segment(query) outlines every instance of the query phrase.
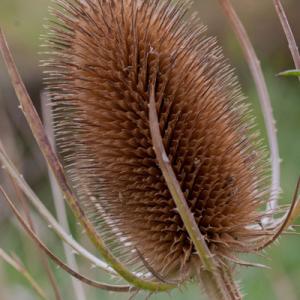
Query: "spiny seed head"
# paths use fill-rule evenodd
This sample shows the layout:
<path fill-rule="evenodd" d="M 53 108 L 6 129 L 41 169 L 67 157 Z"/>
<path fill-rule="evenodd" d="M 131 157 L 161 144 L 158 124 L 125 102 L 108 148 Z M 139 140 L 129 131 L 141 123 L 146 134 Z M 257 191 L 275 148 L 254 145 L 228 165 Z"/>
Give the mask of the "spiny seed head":
<path fill-rule="evenodd" d="M 108 245 L 124 264 L 145 272 L 145 262 L 156 272 L 167 278 L 185 275 L 192 276 L 194 267 L 199 265 L 198 257 L 171 195 L 155 155 L 149 124 L 149 82 L 155 82 L 155 98 L 160 130 L 167 155 L 193 216 L 211 251 L 217 258 L 239 252 L 247 252 L 250 244 L 257 238 L 255 226 L 261 218 L 258 208 L 266 199 L 267 182 L 266 165 L 257 137 L 253 132 L 253 124 L 235 76 L 223 57 L 221 49 L 216 44 L 215 39 L 205 36 L 205 30 L 195 18 L 187 16 L 188 6 L 186 1 L 141 0 L 97 0 L 75 1 L 61 0 L 56 2 L 61 7 L 53 12 L 58 20 L 51 30 L 49 44 L 52 50 L 48 85 L 51 92 L 57 148 L 71 183 L 81 202 L 83 210 L 97 228 Z"/>

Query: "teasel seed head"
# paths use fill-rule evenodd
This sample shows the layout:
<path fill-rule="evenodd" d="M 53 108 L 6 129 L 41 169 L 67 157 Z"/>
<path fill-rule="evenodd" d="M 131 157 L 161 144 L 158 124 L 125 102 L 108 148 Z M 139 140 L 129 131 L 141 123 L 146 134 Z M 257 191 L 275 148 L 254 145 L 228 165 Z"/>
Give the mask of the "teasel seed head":
<path fill-rule="evenodd" d="M 205 29 L 194 16 L 189 16 L 188 1 L 138 0 L 89 0 L 83 1 L 55 0 L 60 9 L 53 10 L 56 20 L 49 33 L 48 45 L 51 49 L 51 56 L 47 63 L 49 70 L 47 83 L 52 100 L 57 151 L 61 158 L 71 184 L 82 204 L 82 208 L 104 239 L 107 245 L 122 262 L 136 271 L 147 273 L 149 269 L 167 279 L 192 277 L 201 266 L 199 259 L 174 202 L 158 163 L 153 146 L 149 123 L 150 84 L 155 81 L 155 98 L 160 130 L 165 150 L 190 209 L 211 252 L 219 259 L 232 258 L 238 253 L 251 252 L 263 239 L 263 231 L 258 225 L 263 216 L 260 208 L 267 202 L 269 182 L 269 167 L 252 119 L 251 112 L 243 96 L 235 75 L 223 56 L 222 51 L 214 39 L 205 35 Z"/>

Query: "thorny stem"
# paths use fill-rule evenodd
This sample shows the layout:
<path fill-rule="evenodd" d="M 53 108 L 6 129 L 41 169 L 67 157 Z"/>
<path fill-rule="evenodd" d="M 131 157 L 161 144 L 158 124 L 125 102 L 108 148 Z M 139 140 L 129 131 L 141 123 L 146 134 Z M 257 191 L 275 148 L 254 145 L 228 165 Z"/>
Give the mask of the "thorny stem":
<path fill-rule="evenodd" d="M 292 31 L 290 26 L 286 15 L 284 9 L 280 0 L 273 0 L 274 5 L 278 16 L 282 26 L 288 42 L 289 48 L 293 58 L 296 69 L 300 69 L 300 57 L 299 50 L 296 43 L 295 38 Z M 300 76 L 299 79 L 300 81 Z"/>
<path fill-rule="evenodd" d="M 63 199 L 63 196 L 55 179 L 52 173 L 48 167 L 48 176 L 49 176 L 52 193 L 53 196 L 55 209 L 58 221 L 67 233 L 70 234 L 70 229 L 66 209 L 65 203 Z M 49 100 L 46 93 L 41 93 L 42 110 L 43 116 L 44 125 L 45 129 L 50 141 L 52 148 L 55 149 L 55 145 L 52 125 L 52 113 L 47 101 Z M 67 243 L 63 242 L 63 246 L 66 259 L 67 263 L 71 267 L 76 271 L 79 270 L 75 255 L 71 248 Z M 73 277 L 71 279 L 74 290 L 73 293 L 74 297 L 78 300 L 86 300 L 85 292 L 82 284 Z"/>
<path fill-rule="evenodd" d="M 0 191 L 4 196 L 5 199 L 11 208 L 13 212 L 25 230 L 29 235 L 37 244 L 44 253 L 51 259 L 60 267 L 67 272 L 72 276 L 85 283 L 92 286 L 106 290 L 110 291 L 119 292 L 129 292 L 132 288 L 128 286 L 114 285 L 107 284 L 89 279 L 71 268 L 67 265 L 55 255 L 48 248 L 38 237 L 35 233 L 25 221 L 13 203 L 0 185 Z"/>
<path fill-rule="evenodd" d="M 21 265 L 18 261 L 14 259 L 10 256 L 2 249 L 0 247 L 0 258 L 1 258 L 7 263 L 15 269 L 26 278 L 26 279 L 30 284 L 31 286 L 40 297 L 41 298 L 45 300 L 47 300 L 47 298 L 43 290 L 42 289 L 29 273 L 25 268 L 25 267 Z"/>
<path fill-rule="evenodd" d="M 271 103 L 267 87 L 261 67 L 253 46 L 245 29 L 239 17 L 235 11 L 230 1 L 231 0 L 219 0 L 220 3 L 231 24 L 234 31 L 240 43 L 254 80 L 257 90 L 263 114 L 268 137 L 270 151 L 271 155 L 272 173 L 272 182 L 270 198 L 267 205 L 267 212 L 274 212 L 277 207 L 278 198 L 280 190 L 280 162 L 278 144 L 275 123 L 273 115 Z"/>
<path fill-rule="evenodd" d="M 17 69 L 11 53 L 8 47 L 3 31 L 0 28 L 0 48 L 16 93 L 20 102 L 24 115 L 41 150 L 62 191 L 67 202 L 74 214 L 84 228 L 87 234 L 99 252 L 115 271 L 131 284 L 139 288 L 152 291 L 166 291 L 176 287 L 172 285 L 145 280 L 135 275 L 126 268 L 111 252 L 106 246 L 104 242 L 98 234 L 96 230 L 89 220 L 88 220 L 80 206 L 78 201 L 68 184 L 61 163 L 52 149 L 49 141 L 46 135 L 40 119 L 34 107 L 23 82 Z"/>
<path fill-rule="evenodd" d="M 178 212 L 193 243 L 197 251 L 204 270 L 202 272 L 206 273 L 204 284 L 210 285 L 212 294 L 212 299 L 221 300 L 231 299 L 238 300 L 239 298 L 232 297 L 231 292 L 230 294 L 231 289 L 237 290 L 234 286 L 234 282 L 229 286 L 222 278 L 220 272 L 220 268 L 214 259 L 201 233 L 193 215 L 189 208 L 184 195 L 182 191 L 164 147 L 162 137 L 160 131 L 155 99 L 155 83 L 152 83 L 150 87 L 149 116 L 150 130 L 155 154 L 160 168 L 173 199 L 176 205 Z"/>
<path fill-rule="evenodd" d="M 239 288 L 234 281 L 234 279 L 232 275 L 232 270 L 228 267 L 224 267 L 220 270 L 221 274 L 221 275 L 229 291 L 232 298 L 232 299 L 237 300 L 242 300 L 243 297 L 241 293 Z"/>
<path fill-rule="evenodd" d="M 222 279 L 227 289 L 228 289 L 229 299 L 240 300 L 242 300 L 242 296 L 240 293 L 239 289 L 236 285 L 231 274 L 231 270 L 227 270 L 227 269 L 226 265 L 225 267 L 219 270 Z M 216 299 L 218 299 L 218 296 L 216 292 L 215 288 L 210 279 L 210 276 L 208 272 L 204 270 L 201 270 L 199 276 L 201 279 L 202 287 L 206 292 L 209 297 L 209 300 Z"/>

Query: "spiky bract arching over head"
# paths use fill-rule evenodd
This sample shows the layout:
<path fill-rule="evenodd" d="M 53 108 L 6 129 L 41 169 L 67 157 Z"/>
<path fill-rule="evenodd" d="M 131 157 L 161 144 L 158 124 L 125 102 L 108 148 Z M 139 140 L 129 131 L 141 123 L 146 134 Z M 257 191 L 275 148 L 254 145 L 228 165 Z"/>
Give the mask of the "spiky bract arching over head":
<path fill-rule="evenodd" d="M 50 70 L 49 88 L 52 96 L 57 147 L 73 187 L 81 201 L 83 210 L 94 223 L 110 248 L 124 263 L 145 270 L 141 265 L 145 263 L 158 273 L 167 278 L 181 274 L 192 275 L 192 266 L 197 266 L 197 257 L 192 243 L 173 201 L 155 156 L 149 124 L 149 83 L 155 81 L 155 99 L 161 133 L 165 149 L 190 209 L 211 251 L 219 257 L 243 251 L 256 239 L 256 231 L 252 225 L 259 221 L 258 208 L 265 199 L 265 168 L 257 141 L 252 133 L 252 124 L 237 82 L 214 39 L 205 37 L 203 27 L 194 22 L 194 18 L 186 16 L 188 10 L 186 1 L 142 0 L 97 0 L 78 1 L 56 0 L 60 7 L 54 14 L 58 17 L 58 23 L 51 29 L 49 43 L 53 51 L 49 62 Z"/>

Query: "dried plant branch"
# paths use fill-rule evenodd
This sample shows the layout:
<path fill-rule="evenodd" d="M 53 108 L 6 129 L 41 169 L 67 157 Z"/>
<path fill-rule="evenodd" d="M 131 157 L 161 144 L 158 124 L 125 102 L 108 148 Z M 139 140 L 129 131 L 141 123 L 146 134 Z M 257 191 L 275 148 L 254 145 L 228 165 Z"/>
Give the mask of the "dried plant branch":
<path fill-rule="evenodd" d="M 197 250 L 201 261 L 202 261 L 204 268 L 212 272 L 216 267 L 213 261 L 211 252 L 207 246 L 203 237 L 187 204 L 183 193 L 177 180 L 169 159 L 165 150 L 164 147 L 160 131 L 158 118 L 156 108 L 155 97 L 155 93 L 154 89 L 155 83 L 153 83 L 150 89 L 149 118 L 150 128 L 154 150 L 162 172 L 170 192 L 177 207 L 178 211 Z"/>
<path fill-rule="evenodd" d="M 293 220 L 300 215 L 295 214 L 299 213 L 300 201 L 298 200 L 298 196 L 300 188 L 300 177 L 297 182 L 296 188 L 293 197 L 292 202 L 289 209 L 287 213 L 283 218 L 283 219 L 280 224 L 277 225 L 274 233 L 271 238 L 266 241 L 261 245 L 258 246 L 260 247 L 255 248 L 254 251 L 260 251 L 264 249 L 274 242 L 281 234 L 284 230 L 288 228 Z"/>
<path fill-rule="evenodd" d="M 231 299 L 240 300 L 242 300 L 243 297 L 241 293 L 239 288 L 236 285 L 232 274 L 232 270 L 228 267 L 225 266 L 220 270 L 223 281 L 224 281 L 227 288 L 228 289 L 231 296 Z"/>
<path fill-rule="evenodd" d="M 220 268 L 216 262 L 206 243 L 202 234 L 201 233 L 193 215 L 190 210 L 186 201 L 167 154 L 164 147 L 162 137 L 160 131 L 155 99 L 155 82 L 150 85 L 149 117 L 150 130 L 154 149 L 160 168 L 173 199 L 176 205 L 178 212 L 193 243 L 197 251 L 203 267 L 203 272 L 206 273 L 204 285 L 208 284 L 211 288 L 209 291 L 209 295 L 215 299 L 240 299 L 231 297 L 231 290 L 238 290 L 234 287 L 234 283 L 226 284 L 222 279 L 221 274 L 219 274 Z"/>
<path fill-rule="evenodd" d="M 289 23 L 282 4 L 280 0 L 273 0 L 274 5 L 278 16 L 282 26 L 288 42 L 289 48 L 293 58 L 296 69 L 300 69 L 300 56 L 296 41 Z M 300 81 L 300 76 L 299 79 Z"/>
<path fill-rule="evenodd" d="M 54 205 L 58 221 L 67 234 L 71 234 L 66 211 L 65 203 L 63 199 L 63 196 L 55 179 L 52 173 L 48 167 L 48 174 L 50 181 L 51 188 L 54 201 Z M 52 148 L 55 149 L 53 133 L 52 126 L 52 114 L 49 106 L 47 94 L 45 93 L 41 93 L 42 110 L 43 116 L 44 125 L 46 133 L 49 138 Z M 75 255 L 71 247 L 67 243 L 63 242 L 63 246 L 66 259 L 69 266 L 77 272 L 78 272 L 78 266 Z M 81 283 L 72 276 L 72 283 L 74 290 L 74 297 L 78 300 L 85 300 L 86 298 L 85 292 Z"/>
<path fill-rule="evenodd" d="M 117 274 L 106 264 L 99 259 L 89 252 L 79 244 L 67 233 L 64 230 L 47 209 L 32 190 L 27 183 L 19 173 L 5 152 L 3 147 L 0 143 L 0 160 L 2 165 L 11 177 L 15 180 L 19 187 L 27 197 L 42 217 L 58 236 L 71 247 L 80 255 L 86 258 L 91 264 L 114 276 Z"/>
<path fill-rule="evenodd" d="M 4 261 L 10 265 L 26 278 L 30 285 L 35 291 L 39 296 L 42 299 L 46 300 L 49 298 L 47 298 L 45 293 L 39 285 L 33 278 L 23 265 L 19 264 L 21 263 L 15 259 L 7 254 L 4 250 L 0 248 L 0 259 L 1 257 Z"/>
<path fill-rule="evenodd" d="M 294 202 L 293 208 L 290 213 L 290 214 L 287 218 L 287 222 L 286 222 L 284 227 L 283 230 L 288 230 L 289 228 L 299 216 L 300 214 L 300 198 L 299 194 L 300 188 L 300 178 L 299 176 L 297 183 L 294 194 L 293 198 L 292 203 Z"/>
<path fill-rule="evenodd" d="M 152 291 L 165 291 L 174 288 L 174 286 L 166 284 L 141 279 L 127 269 L 111 252 L 105 245 L 104 241 L 100 237 L 92 224 L 86 217 L 77 199 L 67 183 L 62 166 L 53 150 L 47 137 L 40 119 L 33 105 L 29 95 L 18 71 L 8 46 L 2 29 L 0 29 L 0 49 L 13 85 L 21 106 L 23 113 L 41 150 L 63 193 L 64 197 L 77 219 L 81 223 L 90 239 L 94 244 L 99 252 L 111 266 L 115 271 L 131 284 L 139 288 Z"/>
<path fill-rule="evenodd" d="M 216 289 L 211 279 L 211 274 L 204 270 L 199 271 L 199 276 L 201 280 L 200 283 L 201 283 L 203 288 L 206 292 L 209 298 L 207 299 L 216 299 L 216 300 L 220 298 L 219 293 Z M 226 279 L 223 275 L 224 271 L 223 269 L 219 269 L 219 272 L 222 277 L 221 278 L 226 290 L 226 294 L 227 294 L 225 299 L 232 300 L 241 300 L 242 298 L 237 287 L 235 282 L 233 280 L 230 282 L 227 277 Z"/>
<path fill-rule="evenodd" d="M 128 292 L 135 289 L 131 287 L 126 285 L 125 286 L 117 285 L 113 285 L 107 284 L 89 279 L 86 277 L 80 274 L 71 268 L 67 265 L 61 260 L 44 244 L 30 227 L 25 221 L 15 206 L 1 186 L 0 187 L 0 191 L 4 196 L 4 197 L 7 202 L 20 223 L 25 230 L 34 241 L 45 254 L 56 264 L 72 276 L 83 282 L 88 285 L 105 290 L 109 291 L 118 292 Z"/>
<path fill-rule="evenodd" d="M 277 227 L 285 223 L 285 225 L 283 229 L 282 228 L 282 232 L 285 230 L 289 230 L 290 228 L 290 226 L 298 226 L 293 224 L 295 221 L 300 215 L 300 198 L 298 197 L 299 189 L 299 184 L 300 178 L 299 178 L 296 186 L 292 202 L 293 208 L 291 211 L 291 206 L 288 206 L 289 209 L 282 217 L 275 221 L 273 223 L 274 228 L 279 228 Z M 293 233 L 294 235 L 294 232 L 284 232 L 285 234 L 289 233 Z"/>
<path fill-rule="evenodd" d="M 1 125 L 0 123 L 1 132 L 6 138 L 5 144 L 9 146 L 10 152 L 17 161 L 20 162 L 22 161 L 22 157 L 18 151 L 14 151 L 15 149 L 19 150 L 20 148 L 16 146 L 14 138 L 15 134 L 14 134 L 12 125 L 10 120 L 5 113 L 5 104 L 1 102 L 0 98 L 0 105 L 4 109 L 0 111 L 0 115 Z M 8 177 L 9 182 L 15 192 L 15 196 L 19 201 L 21 205 L 28 222 L 34 231 L 34 224 L 30 214 L 30 210 L 22 192 L 11 176 Z M 61 300 L 60 291 L 55 277 L 52 271 L 46 258 L 42 252 L 39 253 L 42 254 L 38 257 L 42 264 L 43 269 L 44 269 L 54 292 L 56 300 Z M 5 185 L 5 178 L 4 180 L 4 187 Z"/>
<path fill-rule="evenodd" d="M 294 222 L 299 216 L 300 214 L 300 200 L 298 199 L 297 203 L 296 203 L 292 213 L 291 214 L 291 215 L 285 229 L 288 229 Z"/>
<path fill-rule="evenodd" d="M 271 102 L 267 87 L 261 67 L 253 46 L 245 29 L 239 17 L 235 11 L 230 1 L 231 0 L 219 0 L 220 3 L 225 13 L 228 18 L 244 52 L 244 55 L 251 71 L 257 90 L 263 114 L 268 137 L 270 151 L 271 155 L 272 173 L 272 182 L 270 200 L 268 201 L 267 210 L 271 211 L 275 211 L 277 207 L 278 198 L 280 190 L 280 163 L 278 143 L 274 118 L 273 116 Z"/>
<path fill-rule="evenodd" d="M 60 300 L 62 299 L 60 290 L 58 286 L 57 281 L 51 269 L 47 260 L 47 257 L 44 256 L 44 253 L 40 252 L 40 258 L 41 262 L 49 280 L 51 286 L 52 286 L 56 300 Z M 16 195 L 20 201 L 20 203 L 27 219 L 29 225 L 33 232 L 35 232 L 34 224 L 30 214 L 30 211 L 25 198 L 21 190 L 18 185 L 15 181 L 13 177 L 9 176 L 12 182 L 14 188 L 16 192 Z"/>
<path fill-rule="evenodd" d="M 13 164 L 8 157 L 3 147 L 0 142 L 0 161 L 3 167 L 8 173 L 28 198 L 32 204 L 37 210 L 44 220 L 49 224 L 48 227 L 52 229 L 56 234 L 78 254 L 85 258 L 94 266 L 98 267 L 103 271 L 114 276 L 118 275 L 107 264 L 103 262 L 85 249 L 72 238 L 71 235 L 64 231 L 64 230 L 47 209 L 31 189 L 23 178 L 18 172 Z M 176 285 L 176 282 L 168 283 Z"/>

